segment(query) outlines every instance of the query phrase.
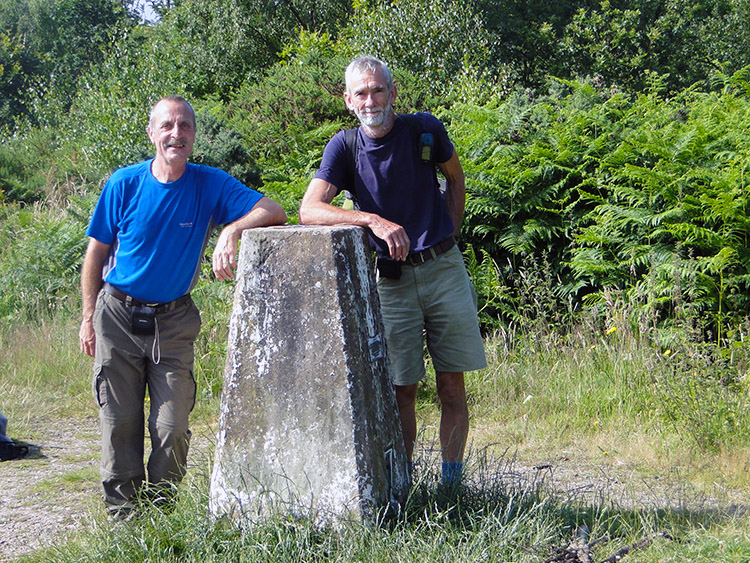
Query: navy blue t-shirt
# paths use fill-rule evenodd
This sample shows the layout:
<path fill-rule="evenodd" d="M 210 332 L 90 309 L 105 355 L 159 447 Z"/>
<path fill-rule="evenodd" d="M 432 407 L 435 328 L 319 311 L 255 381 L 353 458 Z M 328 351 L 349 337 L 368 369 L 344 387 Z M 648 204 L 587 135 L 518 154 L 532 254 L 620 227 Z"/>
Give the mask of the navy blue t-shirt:
<path fill-rule="evenodd" d="M 345 132 L 340 132 L 334 136 L 325 148 L 320 168 L 315 176 L 336 186 L 338 191 L 347 190 L 355 192 L 360 210 L 373 213 L 404 227 L 410 240 L 410 252 L 420 251 L 435 245 L 450 236 L 455 229 L 444 198 L 435 182 L 432 163 L 423 163 L 419 157 L 417 143 L 408 127 L 401 118 L 397 118 L 392 129 L 385 136 L 378 138 L 367 137 L 360 126 L 358 133 L 359 153 L 353 187 L 347 184 L 347 152 L 345 144 Z M 453 154 L 454 148 L 442 123 L 429 113 L 416 113 L 422 124 L 422 131 L 432 133 L 434 140 L 433 156 L 436 163 L 447 162 Z M 387 246 L 381 239 L 370 237 L 378 253 L 388 254 Z"/>

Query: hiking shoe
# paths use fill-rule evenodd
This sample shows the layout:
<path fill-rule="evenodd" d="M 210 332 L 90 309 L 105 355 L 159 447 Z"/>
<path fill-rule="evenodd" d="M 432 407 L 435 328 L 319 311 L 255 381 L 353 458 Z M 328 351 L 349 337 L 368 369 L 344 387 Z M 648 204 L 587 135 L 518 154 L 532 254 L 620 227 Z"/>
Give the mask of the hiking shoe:
<path fill-rule="evenodd" d="M 159 484 L 150 484 L 140 491 L 138 501 L 144 506 L 152 506 L 166 513 L 170 513 L 173 510 L 176 503 L 177 490 L 173 483 L 161 483 Z"/>
<path fill-rule="evenodd" d="M 135 509 L 132 506 L 126 505 L 115 507 L 107 508 L 107 519 L 109 523 L 129 522 L 135 517 L 136 513 Z"/>

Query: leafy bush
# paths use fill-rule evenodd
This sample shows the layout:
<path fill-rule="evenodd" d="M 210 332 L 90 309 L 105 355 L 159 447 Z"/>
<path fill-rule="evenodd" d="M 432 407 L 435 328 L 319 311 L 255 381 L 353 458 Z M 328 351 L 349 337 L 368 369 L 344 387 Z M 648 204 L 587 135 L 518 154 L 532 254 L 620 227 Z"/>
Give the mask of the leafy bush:
<path fill-rule="evenodd" d="M 748 53 L 747 8 L 744 3 L 731 0 L 670 0 L 659 2 L 644 0 L 621 2 L 607 0 L 578 8 L 560 36 L 557 73 L 564 70 L 567 77 L 598 75 L 635 91 L 647 89 L 649 71 L 662 75 L 670 91 L 678 91 L 698 82 L 705 82 L 720 65 L 730 72 L 736 72 L 749 63 Z"/>
<path fill-rule="evenodd" d="M 39 198 L 39 193 L 28 185 L 28 174 L 29 170 L 24 167 L 17 155 L 24 155 L 29 154 L 25 151 L 15 151 L 4 145 L 0 147 L 0 191 L 1 201 L 16 202 L 32 202 Z"/>
<path fill-rule="evenodd" d="M 710 311 L 716 324 L 722 325 L 729 311 L 740 316 L 748 313 L 747 287 L 750 271 L 745 166 L 750 148 L 745 124 L 750 105 L 746 78 L 740 72 L 712 94 L 690 89 L 678 97 L 662 99 L 658 80 L 647 95 L 627 96 L 594 83 L 562 81 L 544 98 L 518 92 L 503 102 L 481 106 L 459 105 L 446 112 L 465 165 L 469 195 L 465 231 L 469 243 L 486 249 L 496 264 L 507 270 L 506 277 L 518 276 L 525 256 L 540 261 L 544 256 L 552 266 L 551 277 L 558 279 L 557 296 L 563 300 L 572 299 L 575 306 L 597 303 L 606 289 L 626 289 L 634 303 L 643 302 L 669 318 L 682 298 L 698 311 Z"/>
<path fill-rule="evenodd" d="M 347 0 L 301 0 L 293 2 L 256 2 L 244 0 L 185 0 L 167 12 L 155 30 L 155 47 L 161 59 L 168 61 L 174 66 L 169 71 L 193 95 L 199 97 L 215 96 L 226 101 L 244 83 L 257 80 L 264 71 L 279 61 L 279 55 L 299 31 L 333 33 L 349 18 L 352 3 Z"/>
<path fill-rule="evenodd" d="M 416 78 L 421 87 L 415 88 L 413 84 L 409 89 L 427 93 L 433 96 L 445 96 L 464 76 L 473 73 L 494 78 L 502 74 L 502 67 L 498 68 L 491 54 L 492 41 L 485 28 L 481 13 L 475 10 L 472 3 L 458 3 L 447 0 L 429 0 L 403 1 L 380 1 L 369 3 L 358 3 L 349 31 L 350 39 L 355 51 L 376 56 L 387 62 L 393 71 L 399 70 Z"/>
<path fill-rule="evenodd" d="M 190 160 L 195 163 L 222 169 L 248 186 L 257 186 L 260 182 L 260 173 L 252 158 L 247 150 L 239 133 L 229 128 L 224 121 L 214 116 L 208 109 L 196 111 L 197 130 L 196 141 Z"/>
<path fill-rule="evenodd" d="M 117 168 L 140 161 L 153 153 L 146 132 L 151 105 L 168 93 L 184 94 L 184 89 L 161 72 L 161 66 L 151 53 L 141 49 L 138 42 L 119 44 L 97 71 L 82 78 L 79 92 L 69 113 L 64 120 L 64 149 L 80 153 L 81 167 L 90 171 L 90 176 L 101 178 Z M 59 116 L 51 116 L 48 121 L 59 121 Z"/>
<path fill-rule="evenodd" d="M 297 42 L 288 47 L 284 52 L 285 60 L 272 68 L 257 81 L 248 81 L 241 86 L 226 106 L 226 112 L 229 124 L 243 136 L 255 158 L 266 165 L 279 163 L 292 151 L 305 150 L 299 144 L 308 132 L 330 123 L 354 123 L 343 101 L 343 74 L 349 58 L 339 54 L 327 35 L 301 33 Z"/>
<path fill-rule="evenodd" d="M 653 383 L 654 399 L 658 406 L 656 411 L 666 424 L 674 425 L 674 430 L 685 440 L 701 451 L 716 452 L 734 447 L 743 447 L 747 445 L 750 422 L 745 398 L 747 386 L 738 374 L 737 361 L 729 361 L 723 350 L 711 345 L 693 343 L 689 346 L 675 350 L 668 349 L 663 351 L 659 360 L 666 365 L 658 370 L 654 370 Z"/>
<path fill-rule="evenodd" d="M 355 120 L 349 113 L 343 101 L 343 75 L 350 56 L 345 46 L 334 43 L 328 35 L 303 32 L 280 53 L 284 60 L 268 70 L 259 80 L 244 83 L 225 106 L 224 113 L 227 124 L 242 136 L 250 154 L 262 170 L 262 192 L 281 204 L 292 219 L 296 214 L 302 197 L 309 181 L 320 162 L 325 144 L 341 128 L 354 126 Z"/>
<path fill-rule="evenodd" d="M 96 198 L 90 196 L 70 197 L 68 208 L 64 210 L 41 207 L 21 208 L 6 205 L 0 208 L 2 219 L 0 231 L 0 319 L 19 321 L 44 318 L 51 313 L 70 306 L 71 300 L 76 305 L 80 276 L 80 268 L 87 243 L 85 229 Z"/>
<path fill-rule="evenodd" d="M 81 179 L 79 175 L 75 151 L 67 153 L 60 149 L 60 132 L 54 128 L 32 129 L 8 138 L 0 147 L 0 202 L 27 204 L 43 201 L 54 203 L 64 199 L 75 183 L 79 183 Z"/>

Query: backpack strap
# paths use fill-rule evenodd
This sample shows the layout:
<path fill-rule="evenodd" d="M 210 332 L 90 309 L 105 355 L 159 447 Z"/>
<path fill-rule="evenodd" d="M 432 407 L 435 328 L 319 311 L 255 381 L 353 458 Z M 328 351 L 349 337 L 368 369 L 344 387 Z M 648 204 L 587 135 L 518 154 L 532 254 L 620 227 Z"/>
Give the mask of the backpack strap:
<path fill-rule="evenodd" d="M 358 132 L 359 128 L 354 128 L 344 130 L 345 136 L 346 170 L 346 179 L 347 189 L 343 189 L 347 202 L 351 201 L 353 209 L 359 209 L 355 192 L 354 194 L 355 184 L 356 166 L 358 161 L 359 151 Z"/>
<path fill-rule="evenodd" d="M 354 128 L 345 130 L 345 143 L 347 151 L 348 165 L 348 172 L 353 177 L 358 159 L 359 151 L 358 134 L 359 128 Z"/>

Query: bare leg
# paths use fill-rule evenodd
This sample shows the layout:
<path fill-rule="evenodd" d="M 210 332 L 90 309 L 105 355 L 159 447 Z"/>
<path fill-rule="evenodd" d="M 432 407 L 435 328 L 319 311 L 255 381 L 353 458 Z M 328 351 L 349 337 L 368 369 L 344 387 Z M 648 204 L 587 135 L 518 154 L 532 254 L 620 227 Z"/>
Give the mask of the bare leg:
<path fill-rule="evenodd" d="M 440 426 L 440 438 L 443 462 L 462 462 L 469 429 L 469 417 L 463 372 L 436 372 L 437 393 L 442 406 L 442 410 Z"/>
<path fill-rule="evenodd" d="M 397 403 L 406 450 L 407 460 L 411 464 L 413 455 L 413 451 L 417 433 L 417 429 L 415 407 L 418 388 L 418 384 L 406 386 L 395 386 Z"/>

